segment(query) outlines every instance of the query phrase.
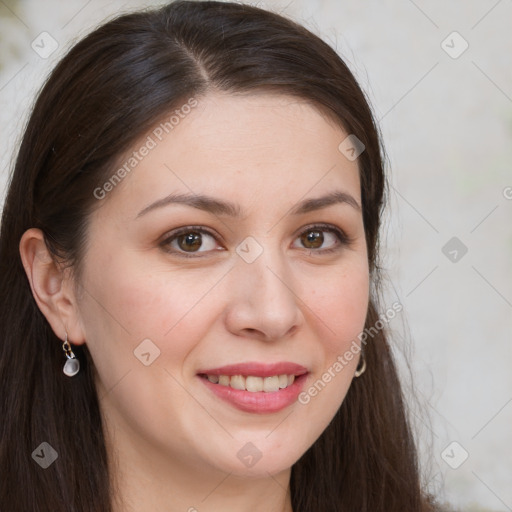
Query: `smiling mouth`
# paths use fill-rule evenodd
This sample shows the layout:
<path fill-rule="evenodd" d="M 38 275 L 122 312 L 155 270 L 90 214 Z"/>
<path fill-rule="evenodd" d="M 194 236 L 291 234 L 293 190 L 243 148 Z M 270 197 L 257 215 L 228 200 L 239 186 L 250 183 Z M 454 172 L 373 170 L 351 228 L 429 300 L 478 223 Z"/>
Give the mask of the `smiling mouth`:
<path fill-rule="evenodd" d="M 295 380 L 295 374 L 283 374 L 264 377 L 248 375 L 249 376 L 237 375 L 217 375 L 199 374 L 200 377 L 205 379 L 214 384 L 227 387 L 238 390 L 252 392 L 266 392 L 270 393 L 279 391 L 280 389 L 284 389 L 292 385 Z"/>
<path fill-rule="evenodd" d="M 271 363 L 254 361 L 226 365 L 214 368 L 202 368 L 197 371 L 197 378 L 201 380 L 209 391 L 218 398 L 245 412 L 256 414 L 276 413 L 296 403 L 299 394 L 304 386 L 310 372 L 307 367 L 293 362 L 284 361 Z"/>

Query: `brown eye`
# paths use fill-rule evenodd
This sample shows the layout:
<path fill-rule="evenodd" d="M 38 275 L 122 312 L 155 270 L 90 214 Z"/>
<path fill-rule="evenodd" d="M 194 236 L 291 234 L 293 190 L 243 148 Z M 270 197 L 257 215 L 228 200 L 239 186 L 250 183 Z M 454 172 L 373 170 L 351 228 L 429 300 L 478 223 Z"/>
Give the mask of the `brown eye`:
<path fill-rule="evenodd" d="M 305 248 L 312 249 L 316 249 L 322 246 L 324 239 L 323 233 L 320 231 L 312 230 L 308 231 L 301 235 L 301 240 Z"/>
<path fill-rule="evenodd" d="M 210 252 L 219 249 L 215 236 L 203 228 L 196 228 L 191 226 L 177 230 L 169 234 L 161 243 L 165 251 L 180 256 L 204 256 L 204 253 Z"/>
<path fill-rule="evenodd" d="M 297 238 L 294 247 L 296 247 L 308 250 L 312 254 L 317 253 L 319 255 L 341 250 L 345 246 L 351 245 L 352 240 L 341 229 L 331 225 L 318 224 L 318 225 L 311 226 L 300 234 Z"/>
<path fill-rule="evenodd" d="M 179 248 L 187 252 L 193 252 L 197 250 L 201 247 L 202 241 L 202 237 L 200 233 L 195 232 L 191 232 L 186 234 L 178 236 L 176 239 Z"/>

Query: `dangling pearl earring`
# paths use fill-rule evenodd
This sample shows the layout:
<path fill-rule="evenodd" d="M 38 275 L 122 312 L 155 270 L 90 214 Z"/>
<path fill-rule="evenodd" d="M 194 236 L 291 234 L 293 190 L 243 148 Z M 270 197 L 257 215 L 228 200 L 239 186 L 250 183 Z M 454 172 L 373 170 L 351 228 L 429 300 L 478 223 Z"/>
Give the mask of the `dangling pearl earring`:
<path fill-rule="evenodd" d="M 67 358 L 67 360 L 63 368 L 63 372 L 66 376 L 71 377 L 75 376 L 79 372 L 80 368 L 80 362 L 75 356 L 68 341 L 68 336 L 66 331 L 65 336 L 65 340 L 62 346 Z"/>

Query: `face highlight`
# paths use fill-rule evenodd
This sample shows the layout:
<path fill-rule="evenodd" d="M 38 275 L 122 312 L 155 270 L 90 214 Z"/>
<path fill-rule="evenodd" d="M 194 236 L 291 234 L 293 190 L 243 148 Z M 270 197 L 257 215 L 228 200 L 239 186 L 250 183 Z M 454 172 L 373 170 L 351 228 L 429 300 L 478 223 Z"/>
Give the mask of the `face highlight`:
<path fill-rule="evenodd" d="M 369 295 L 369 276 L 357 161 L 349 161 L 337 148 L 348 134 L 309 104 L 292 97 L 264 94 L 242 96 L 211 94 L 199 99 L 197 105 L 157 142 L 131 172 L 104 199 L 91 218 L 81 284 L 84 291 L 78 304 L 83 336 L 95 363 L 100 405 L 115 447 L 131 460 L 151 468 L 174 464 L 177 474 L 231 474 L 239 478 L 284 473 L 314 443 L 331 420 L 346 395 L 358 362 L 356 357 L 307 404 L 297 402 L 297 394 L 312 385 L 350 346 L 364 327 Z"/>

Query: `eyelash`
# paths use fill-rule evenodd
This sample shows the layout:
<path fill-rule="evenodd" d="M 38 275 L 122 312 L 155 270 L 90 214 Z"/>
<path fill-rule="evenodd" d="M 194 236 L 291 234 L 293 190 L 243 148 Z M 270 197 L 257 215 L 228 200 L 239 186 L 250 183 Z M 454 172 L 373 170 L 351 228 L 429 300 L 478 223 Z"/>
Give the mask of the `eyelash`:
<path fill-rule="evenodd" d="M 355 241 L 342 230 L 332 225 L 319 223 L 309 226 L 299 233 L 297 238 L 306 233 L 317 230 L 332 233 L 337 237 L 338 243 L 333 247 L 326 249 L 312 249 L 302 248 L 310 253 L 328 254 L 338 251 L 344 246 L 349 246 Z M 200 258 L 205 256 L 197 252 L 188 253 L 183 251 L 166 249 L 171 243 L 181 235 L 193 232 L 209 235 L 217 241 L 217 236 L 211 231 L 202 226 L 193 226 L 193 225 L 177 229 L 169 234 L 159 245 L 168 253 L 177 255 L 186 258 Z M 208 253 L 212 251 L 205 251 Z"/>

